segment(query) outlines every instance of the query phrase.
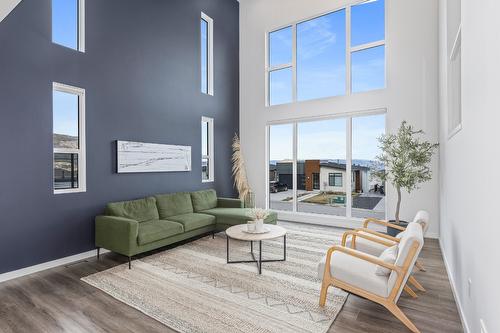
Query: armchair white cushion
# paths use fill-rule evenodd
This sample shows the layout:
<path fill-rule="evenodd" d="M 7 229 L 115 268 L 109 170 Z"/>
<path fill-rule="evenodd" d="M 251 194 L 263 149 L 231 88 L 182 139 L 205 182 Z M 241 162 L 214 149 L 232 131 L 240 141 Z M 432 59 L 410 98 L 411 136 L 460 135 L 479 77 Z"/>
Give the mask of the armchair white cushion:
<path fill-rule="evenodd" d="M 379 258 L 385 262 L 392 264 L 394 264 L 397 258 L 398 252 L 398 245 L 394 245 L 394 246 L 389 247 L 384 250 L 379 257 Z M 376 275 L 384 276 L 388 276 L 391 272 L 391 270 L 385 267 L 378 265 L 376 269 Z"/>
<path fill-rule="evenodd" d="M 389 274 L 382 276 L 376 274 L 377 267 L 378 265 L 359 258 L 354 257 L 348 254 L 340 252 L 333 252 L 330 263 L 331 275 L 337 279 L 358 286 L 362 286 L 365 290 L 382 297 L 388 297 L 388 292 Z M 318 277 L 322 280 L 324 272 L 326 256 L 323 257 L 318 266 Z"/>

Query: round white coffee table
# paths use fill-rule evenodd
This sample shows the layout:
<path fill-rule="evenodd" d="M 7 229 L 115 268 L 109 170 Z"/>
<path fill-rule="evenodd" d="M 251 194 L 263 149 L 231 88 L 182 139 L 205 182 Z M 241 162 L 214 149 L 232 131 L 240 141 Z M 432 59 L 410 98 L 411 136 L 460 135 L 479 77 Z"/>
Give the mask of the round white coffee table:
<path fill-rule="evenodd" d="M 248 233 L 242 230 L 247 230 L 247 224 L 236 225 L 229 228 L 225 231 L 227 236 L 227 264 L 238 263 L 247 263 L 256 262 L 259 274 L 262 274 L 262 262 L 269 262 L 286 261 L 286 235 L 287 231 L 282 227 L 274 225 L 266 224 L 263 226 L 271 231 L 264 233 Z M 253 260 L 234 261 L 230 261 L 229 257 L 230 251 L 230 239 L 232 239 L 250 242 L 250 250 Z M 267 240 L 275 239 L 283 236 L 283 259 L 270 259 L 262 260 L 262 241 Z M 253 242 L 259 242 L 259 254 L 258 258 L 255 257 L 253 249 Z"/>

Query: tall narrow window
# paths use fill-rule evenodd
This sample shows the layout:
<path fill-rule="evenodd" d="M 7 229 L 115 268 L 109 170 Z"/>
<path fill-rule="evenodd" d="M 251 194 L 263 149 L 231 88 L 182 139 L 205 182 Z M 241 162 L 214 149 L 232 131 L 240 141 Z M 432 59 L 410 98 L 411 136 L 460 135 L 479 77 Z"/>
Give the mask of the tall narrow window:
<path fill-rule="evenodd" d="M 461 41 L 462 37 L 461 30 L 461 14 L 462 12 L 460 0 L 448 0 L 446 6 L 447 36 L 448 58 L 447 72 L 448 95 L 448 137 L 449 139 L 461 130 L 462 126 L 462 101 L 461 92 L 462 88 L 461 57 Z"/>
<path fill-rule="evenodd" d="M 200 27 L 201 39 L 201 92 L 210 95 L 214 96 L 213 65 L 213 19 L 201 12 Z"/>
<path fill-rule="evenodd" d="M 53 175 L 54 193 L 61 193 L 82 192 L 86 191 L 85 168 L 85 92 L 83 89 L 65 85 L 58 83 L 53 83 Z"/>
<path fill-rule="evenodd" d="M 84 24 L 85 0 L 52 0 L 52 42 L 76 50 L 83 52 L 85 51 Z"/>
<path fill-rule="evenodd" d="M 206 117 L 202 117 L 201 126 L 201 134 L 202 138 L 201 142 L 202 146 L 202 182 L 214 182 L 214 119 Z"/>

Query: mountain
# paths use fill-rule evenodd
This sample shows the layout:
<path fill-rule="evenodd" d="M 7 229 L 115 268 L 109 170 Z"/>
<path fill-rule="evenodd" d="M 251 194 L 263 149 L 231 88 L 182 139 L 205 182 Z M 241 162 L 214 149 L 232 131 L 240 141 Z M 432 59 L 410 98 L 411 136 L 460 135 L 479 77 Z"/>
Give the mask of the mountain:
<path fill-rule="evenodd" d="M 59 134 L 53 134 L 53 144 L 54 148 L 61 148 L 78 149 L 78 137 L 74 136 Z"/>

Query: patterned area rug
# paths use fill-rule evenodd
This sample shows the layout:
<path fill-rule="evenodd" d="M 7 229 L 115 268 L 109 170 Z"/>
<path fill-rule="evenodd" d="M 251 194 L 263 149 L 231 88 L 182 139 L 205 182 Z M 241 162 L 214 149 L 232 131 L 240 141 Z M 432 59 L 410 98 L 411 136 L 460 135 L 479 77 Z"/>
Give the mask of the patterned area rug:
<path fill-rule="evenodd" d="M 333 228 L 287 223 L 280 223 L 287 231 L 287 262 L 263 263 L 262 275 L 258 275 L 256 263 L 226 264 L 226 233 L 219 233 L 213 240 L 211 236 L 134 261 L 131 270 L 124 264 L 81 279 L 171 328 L 183 333 L 206 332 L 259 332 L 300 332 L 323 333 L 327 331 L 340 311 L 347 297 L 346 292 L 330 287 L 326 308 L 319 308 L 320 281 L 317 277 L 317 264 L 329 246 L 340 243 L 341 234 Z M 263 242 L 263 259 L 277 259 L 283 256 L 283 238 Z M 249 243 L 231 240 L 231 260 L 250 260 Z"/>

